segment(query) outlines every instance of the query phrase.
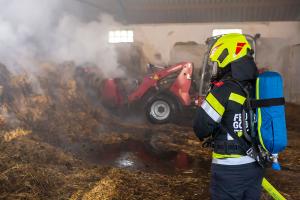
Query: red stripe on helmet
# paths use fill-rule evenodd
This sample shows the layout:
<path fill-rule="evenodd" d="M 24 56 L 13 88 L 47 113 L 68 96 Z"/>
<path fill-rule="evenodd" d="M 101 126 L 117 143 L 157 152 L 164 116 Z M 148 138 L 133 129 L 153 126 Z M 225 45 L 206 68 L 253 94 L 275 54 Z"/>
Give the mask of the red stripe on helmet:
<path fill-rule="evenodd" d="M 237 45 L 235 53 L 236 55 L 239 54 L 242 49 L 245 45 L 247 43 L 242 43 L 238 42 Z"/>

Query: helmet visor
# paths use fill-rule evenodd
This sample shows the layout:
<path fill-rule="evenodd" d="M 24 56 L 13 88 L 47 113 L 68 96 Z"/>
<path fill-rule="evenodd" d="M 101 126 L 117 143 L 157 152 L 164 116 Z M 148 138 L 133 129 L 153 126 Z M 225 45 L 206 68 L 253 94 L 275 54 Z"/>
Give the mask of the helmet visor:
<path fill-rule="evenodd" d="M 212 62 L 212 76 L 216 76 L 217 75 L 218 67 L 218 63 L 216 62 Z"/>

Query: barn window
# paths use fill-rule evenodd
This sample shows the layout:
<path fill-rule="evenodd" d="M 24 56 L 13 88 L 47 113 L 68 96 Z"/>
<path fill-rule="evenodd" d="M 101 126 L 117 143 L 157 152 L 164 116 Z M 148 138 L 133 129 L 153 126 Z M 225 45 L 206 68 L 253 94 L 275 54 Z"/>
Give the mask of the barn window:
<path fill-rule="evenodd" d="M 234 33 L 238 33 L 242 34 L 242 29 L 214 29 L 213 32 L 213 36 L 216 36 L 224 34 Z"/>
<path fill-rule="evenodd" d="M 109 43 L 120 43 L 133 42 L 133 31 L 131 30 L 115 30 L 113 31 L 109 31 Z"/>

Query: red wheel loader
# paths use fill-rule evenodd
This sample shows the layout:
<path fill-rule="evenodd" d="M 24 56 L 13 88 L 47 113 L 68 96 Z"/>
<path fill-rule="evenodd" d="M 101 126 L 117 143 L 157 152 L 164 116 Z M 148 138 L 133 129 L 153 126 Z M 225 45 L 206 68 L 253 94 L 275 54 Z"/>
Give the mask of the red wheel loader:
<path fill-rule="evenodd" d="M 193 75 L 194 67 L 192 63 L 188 62 L 183 62 L 172 66 L 164 68 L 145 76 L 140 83 L 136 81 L 135 87 L 127 83 L 127 79 L 108 79 L 104 81 L 101 90 L 103 104 L 109 107 L 123 107 L 126 105 L 133 105 L 142 104 L 145 110 L 147 118 L 154 123 L 165 123 L 174 119 L 178 112 L 182 111 L 186 107 L 194 105 L 194 101 L 198 96 L 198 92 L 194 83 L 193 82 Z"/>
<path fill-rule="evenodd" d="M 208 54 L 213 44 L 219 36 L 207 38 L 206 43 L 208 47 L 204 58 L 203 65 L 199 73 L 196 73 L 192 62 L 184 62 L 158 69 L 153 72 L 154 65 L 149 64 L 149 68 L 153 71 L 140 80 L 129 81 L 128 79 L 124 78 L 107 79 L 101 82 L 100 93 L 102 104 L 110 108 L 114 108 L 135 107 L 141 104 L 143 108 L 148 120 L 153 123 L 159 124 L 171 122 L 181 113 L 188 109 L 195 108 L 201 103 L 201 99 L 205 96 L 210 86 L 210 81 L 213 68 L 213 64 L 209 62 Z M 259 36 L 258 34 L 254 37 L 247 35 L 245 35 L 255 49 L 255 41 Z"/>

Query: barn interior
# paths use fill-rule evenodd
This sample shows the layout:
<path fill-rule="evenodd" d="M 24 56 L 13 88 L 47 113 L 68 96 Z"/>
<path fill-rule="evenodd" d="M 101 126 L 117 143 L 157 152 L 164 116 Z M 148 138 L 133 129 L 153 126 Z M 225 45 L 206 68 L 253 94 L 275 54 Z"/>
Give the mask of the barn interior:
<path fill-rule="evenodd" d="M 300 199 L 299 179 L 300 175 L 300 86 L 300 1 L 295 0 L 99 0 L 2 0 L 0 4 L 0 177 L 0 199 L 68 199 L 131 200 L 144 199 L 179 200 L 210 199 L 209 187 L 210 181 L 211 149 L 202 147 L 202 142 L 194 135 L 192 124 L 197 105 L 174 121 L 161 124 L 152 124 L 145 114 L 145 108 L 131 104 L 126 100 L 121 109 L 108 107 L 102 101 L 104 94 L 100 92 L 105 80 L 125 78 L 135 87 L 124 91 L 128 97 L 149 74 L 149 65 L 160 70 L 184 62 L 193 62 L 195 83 L 199 86 L 207 52 L 207 38 L 226 33 L 237 32 L 253 36 L 260 35 L 255 44 L 255 60 L 258 68 L 279 72 L 283 76 L 286 119 L 288 134 L 288 144 L 285 150 L 279 155 L 282 171 L 266 170 L 266 177 L 275 188 L 287 199 Z M 263 200 L 273 199 L 265 190 L 262 195 Z"/>

